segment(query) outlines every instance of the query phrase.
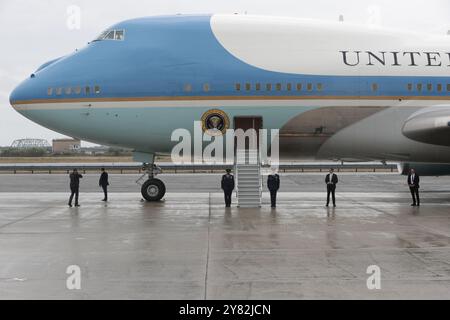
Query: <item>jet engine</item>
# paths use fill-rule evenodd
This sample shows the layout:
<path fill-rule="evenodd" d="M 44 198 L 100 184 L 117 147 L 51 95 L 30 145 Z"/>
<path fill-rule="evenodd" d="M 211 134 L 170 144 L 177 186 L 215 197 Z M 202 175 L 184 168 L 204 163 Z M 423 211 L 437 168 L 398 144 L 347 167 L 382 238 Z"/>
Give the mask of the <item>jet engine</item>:
<path fill-rule="evenodd" d="M 450 146 L 450 106 L 436 106 L 422 109 L 419 111 L 411 115 L 406 121 L 402 129 L 403 134 L 410 139 L 429 144 L 445 146 Z"/>

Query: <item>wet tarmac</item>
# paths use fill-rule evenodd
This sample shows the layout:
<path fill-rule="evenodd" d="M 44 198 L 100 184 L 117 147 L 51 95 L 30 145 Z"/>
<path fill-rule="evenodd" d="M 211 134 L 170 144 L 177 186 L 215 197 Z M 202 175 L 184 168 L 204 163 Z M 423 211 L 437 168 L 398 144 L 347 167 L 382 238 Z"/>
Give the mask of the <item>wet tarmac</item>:
<path fill-rule="evenodd" d="M 450 299 L 450 178 L 422 178 L 422 207 L 412 207 L 404 177 L 390 174 L 342 174 L 337 196 L 337 208 L 324 207 L 323 175 L 316 174 L 284 176 L 276 210 L 269 208 L 268 194 L 264 193 L 262 209 L 223 208 L 222 197 L 215 185 L 218 175 L 161 175 L 169 188 L 164 201 L 157 203 L 143 203 L 132 182 L 138 178 L 134 175 L 119 175 L 111 177 L 113 191 L 107 204 L 101 203 L 95 175 L 86 175 L 80 208 L 67 208 L 66 175 L 0 175 L 0 299 L 305 299 Z M 65 284 L 69 275 L 66 271 L 69 265 L 78 265 L 81 271 L 81 290 L 69 290 Z M 369 290 L 367 286 L 367 267 L 377 265 L 381 271 L 381 289 Z"/>

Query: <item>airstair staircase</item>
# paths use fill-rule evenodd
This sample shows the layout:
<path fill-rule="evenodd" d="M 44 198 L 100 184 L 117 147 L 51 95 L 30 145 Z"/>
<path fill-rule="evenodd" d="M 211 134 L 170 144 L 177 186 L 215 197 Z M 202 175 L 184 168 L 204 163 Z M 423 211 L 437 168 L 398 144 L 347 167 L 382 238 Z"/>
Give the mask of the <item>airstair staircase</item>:
<path fill-rule="evenodd" d="M 261 170 L 261 165 L 259 153 L 258 149 L 238 149 L 236 152 L 234 172 L 235 170 L 236 188 L 237 192 L 238 206 L 242 208 L 255 208 L 261 206 L 262 187 Z"/>

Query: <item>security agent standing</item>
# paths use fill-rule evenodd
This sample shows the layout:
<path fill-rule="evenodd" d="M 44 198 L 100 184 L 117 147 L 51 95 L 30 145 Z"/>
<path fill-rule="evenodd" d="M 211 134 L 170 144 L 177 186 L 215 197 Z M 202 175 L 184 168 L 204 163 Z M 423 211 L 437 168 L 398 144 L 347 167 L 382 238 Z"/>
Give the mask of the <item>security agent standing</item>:
<path fill-rule="evenodd" d="M 332 195 L 333 207 L 336 207 L 335 196 L 336 185 L 338 182 L 338 178 L 336 174 L 334 173 L 334 169 L 331 168 L 325 179 L 325 182 L 327 186 L 327 201 L 326 205 L 327 207 L 329 206 L 330 198 L 330 194 Z"/>
<path fill-rule="evenodd" d="M 226 174 L 222 176 L 221 185 L 221 187 L 224 192 L 225 201 L 226 207 L 230 207 L 231 205 L 231 196 L 235 186 L 234 176 L 231 174 L 231 170 L 230 169 L 226 169 Z"/>
<path fill-rule="evenodd" d="M 410 205 L 413 206 L 420 206 L 419 189 L 419 183 L 420 179 L 418 174 L 416 173 L 414 169 L 411 169 L 407 179 L 407 182 L 409 186 L 413 201 L 414 202 Z"/>
<path fill-rule="evenodd" d="M 277 191 L 279 190 L 280 184 L 280 178 L 278 174 L 276 173 L 276 169 L 272 169 L 272 172 L 269 176 L 268 174 L 267 185 L 270 192 L 271 202 L 271 207 L 274 208 L 276 207 L 276 201 Z"/>
<path fill-rule="evenodd" d="M 73 169 L 73 172 L 69 175 L 70 179 L 70 185 L 71 195 L 69 199 L 69 204 L 68 202 L 69 207 L 72 207 L 72 201 L 75 194 L 75 207 L 79 207 L 80 206 L 78 202 L 79 196 L 79 188 L 80 178 L 82 178 L 82 175 L 78 173 L 77 169 Z"/>
<path fill-rule="evenodd" d="M 101 173 L 102 171 L 99 181 L 99 186 L 102 187 L 104 194 L 104 199 L 101 201 L 107 202 L 108 200 L 108 194 L 107 189 L 109 185 L 108 173 L 105 170 L 105 168 L 101 168 Z"/>

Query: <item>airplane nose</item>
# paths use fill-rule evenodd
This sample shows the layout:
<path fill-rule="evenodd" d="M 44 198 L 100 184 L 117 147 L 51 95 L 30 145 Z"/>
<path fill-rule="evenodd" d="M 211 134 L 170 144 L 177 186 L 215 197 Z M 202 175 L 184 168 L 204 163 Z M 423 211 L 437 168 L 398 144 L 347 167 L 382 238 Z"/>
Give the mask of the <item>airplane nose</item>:
<path fill-rule="evenodd" d="M 23 95 L 19 85 L 10 93 L 9 100 L 11 106 L 14 107 L 16 101 L 19 101 Z"/>
<path fill-rule="evenodd" d="M 9 99 L 11 106 L 15 108 L 15 105 L 22 102 L 33 99 L 34 95 L 33 95 L 35 84 L 33 80 L 35 80 L 33 76 L 33 75 L 28 79 L 27 79 L 18 85 L 10 94 Z"/>
<path fill-rule="evenodd" d="M 49 81 L 49 75 L 46 71 L 54 64 L 65 57 L 60 57 L 49 61 L 40 66 L 37 70 L 15 88 L 11 93 L 9 98 L 11 106 L 15 107 L 16 104 L 21 103 L 35 99 L 43 99 L 43 92 L 47 91 L 45 86 Z M 50 76 L 51 79 L 51 73 Z"/>

